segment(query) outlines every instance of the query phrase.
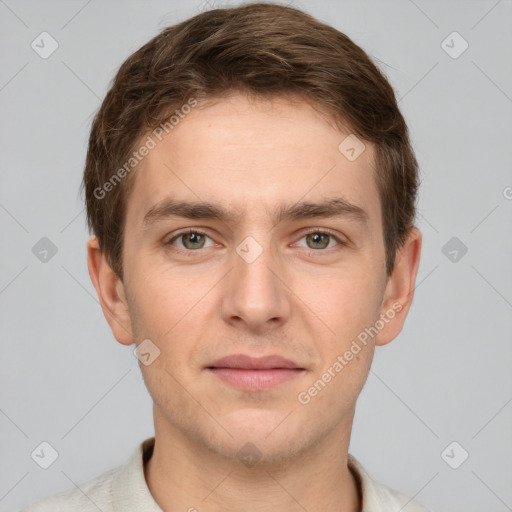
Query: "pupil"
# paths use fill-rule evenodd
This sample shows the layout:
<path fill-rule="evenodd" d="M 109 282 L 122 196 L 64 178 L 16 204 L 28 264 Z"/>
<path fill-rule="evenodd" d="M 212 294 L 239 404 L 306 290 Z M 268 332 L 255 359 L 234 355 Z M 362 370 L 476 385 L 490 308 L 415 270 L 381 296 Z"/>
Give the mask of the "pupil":
<path fill-rule="evenodd" d="M 323 234 L 319 233 L 313 233 L 315 234 L 310 234 L 309 237 L 311 237 L 313 244 L 321 244 L 321 248 L 325 248 L 328 244 L 324 242 L 328 239 L 328 235 Z M 323 238 L 324 243 L 321 243 Z M 317 247 L 314 248 L 318 248 L 318 245 Z"/>
<path fill-rule="evenodd" d="M 202 235 L 201 235 L 197 233 L 191 233 L 186 235 L 186 239 L 193 245 L 198 244 L 200 243 L 200 239 Z"/>

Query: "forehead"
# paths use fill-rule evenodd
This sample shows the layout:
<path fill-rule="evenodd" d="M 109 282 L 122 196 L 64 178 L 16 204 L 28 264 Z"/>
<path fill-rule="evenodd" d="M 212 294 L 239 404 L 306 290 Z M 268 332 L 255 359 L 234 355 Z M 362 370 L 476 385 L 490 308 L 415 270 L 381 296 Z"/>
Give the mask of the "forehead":
<path fill-rule="evenodd" d="M 372 145 L 352 138 L 348 130 L 342 131 L 336 127 L 310 104 L 295 98 L 249 98 L 242 94 L 234 94 L 204 105 L 200 104 L 186 113 L 175 117 L 172 127 L 156 136 L 154 132 L 149 134 L 154 146 L 136 167 L 133 187 L 128 203 L 127 221 L 141 224 L 148 211 L 169 197 L 196 202 L 220 203 L 234 212 L 238 221 L 276 211 L 276 207 L 302 201 L 314 202 L 318 198 L 341 197 L 367 211 L 370 219 L 378 223 L 380 219 L 380 202 L 374 178 L 373 162 L 374 150 Z M 358 153 L 364 148 L 357 158 L 350 158 L 354 152 L 346 153 L 347 146 L 354 146 Z"/>

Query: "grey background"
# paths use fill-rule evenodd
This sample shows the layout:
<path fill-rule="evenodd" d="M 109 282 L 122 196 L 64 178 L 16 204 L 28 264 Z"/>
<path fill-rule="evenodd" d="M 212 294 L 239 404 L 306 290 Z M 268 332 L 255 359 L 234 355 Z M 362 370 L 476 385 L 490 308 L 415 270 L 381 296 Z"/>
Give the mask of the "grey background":
<path fill-rule="evenodd" d="M 438 512 L 512 511 L 512 314 L 512 199 L 512 64 L 512 1 L 297 1 L 293 3 L 348 34 L 378 61 L 396 90 L 413 139 L 422 174 L 418 224 L 425 238 L 414 303 L 403 331 L 390 345 L 377 349 L 374 364 L 358 404 L 350 450 L 374 478 L 405 493 Z M 87 272 L 85 245 L 88 236 L 82 202 L 78 194 L 90 123 L 117 68 L 127 56 L 163 28 L 204 9 L 229 2 L 127 1 L 0 1 L 0 165 L 1 169 L 0 214 L 2 238 L 0 290 L 0 511 L 17 510 L 39 498 L 78 485 L 127 460 L 141 440 L 153 434 L 151 403 L 131 348 L 116 343 L 103 316 Z M 31 453 L 44 440 L 59 452 L 57 461 L 45 471 L 32 460 Z M 42 59 L 30 46 L 41 31 L 48 31 L 60 46 L 48 59 Z M 470 45 L 456 60 L 446 53 L 441 42 L 456 30 Z M 43 263 L 31 250 L 43 236 L 51 240 L 59 252 Z M 454 236 L 469 249 L 454 262 L 444 246 Z M 466 449 L 470 457 L 456 470 L 440 455 L 453 440 L 460 444 L 447 453 L 453 465 Z M 460 50 L 460 40 L 449 44 Z"/>

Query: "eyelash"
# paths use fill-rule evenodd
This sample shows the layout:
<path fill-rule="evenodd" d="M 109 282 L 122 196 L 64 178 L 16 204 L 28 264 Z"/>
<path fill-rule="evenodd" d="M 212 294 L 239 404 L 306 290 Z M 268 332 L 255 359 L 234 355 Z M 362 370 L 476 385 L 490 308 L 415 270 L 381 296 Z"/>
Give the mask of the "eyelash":
<path fill-rule="evenodd" d="M 332 247 L 328 249 L 313 249 L 303 248 L 308 251 L 308 255 L 330 252 L 332 250 L 340 249 L 349 244 L 328 230 L 318 228 L 314 228 L 303 234 L 300 239 L 301 239 L 310 234 L 320 234 L 327 235 L 339 243 L 337 247 Z M 206 232 L 195 228 L 190 228 L 181 232 L 180 232 L 163 244 L 166 246 L 172 246 L 172 243 L 184 235 L 193 233 L 202 235 L 211 238 Z M 183 254 L 192 255 L 197 252 L 201 251 L 201 249 L 192 250 L 179 248 L 180 247 L 173 247 L 173 249 Z"/>

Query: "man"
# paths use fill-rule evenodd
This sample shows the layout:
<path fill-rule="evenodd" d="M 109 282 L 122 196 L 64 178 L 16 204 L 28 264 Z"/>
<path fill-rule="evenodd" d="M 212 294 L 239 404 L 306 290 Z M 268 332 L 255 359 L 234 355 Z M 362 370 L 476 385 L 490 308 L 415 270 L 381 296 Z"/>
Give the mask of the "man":
<path fill-rule="evenodd" d="M 417 163 L 391 86 L 361 48 L 340 32 L 293 8 L 267 4 L 208 11 L 165 30 L 128 58 L 121 67 L 93 123 L 84 176 L 88 221 L 94 235 L 87 244 L 90 275 L 115 338 L 123 345 L 135 345 L 146 385 L 154 403 L 155 437 L 142 442 L 126 466 L 111 470 L 80 487 L 33 504 L 27 511 L 239 511 L 406 512 L 427 510 L 413 500 L 371 479 L 357 460 L 348 451 L 356 401 L 366 380 L 376 346 L 386 345 L 400 333 L 412 301 L 423 239 L 414 222 L 418 175 Z"/>

